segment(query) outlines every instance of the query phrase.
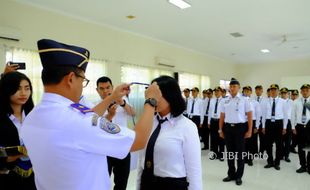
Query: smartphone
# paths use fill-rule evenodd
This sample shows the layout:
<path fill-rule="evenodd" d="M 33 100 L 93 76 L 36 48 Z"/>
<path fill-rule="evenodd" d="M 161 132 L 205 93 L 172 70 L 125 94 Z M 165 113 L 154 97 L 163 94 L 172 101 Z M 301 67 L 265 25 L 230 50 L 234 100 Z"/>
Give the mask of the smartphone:
<path fill-rule="evenodd" d="M 18 70 L 25 70 L 26 68 L 26 63 L 24 62 L 9 62 L 11 66 L 12 65 L 15 64 L 19 66 L 17 69 Z"/>

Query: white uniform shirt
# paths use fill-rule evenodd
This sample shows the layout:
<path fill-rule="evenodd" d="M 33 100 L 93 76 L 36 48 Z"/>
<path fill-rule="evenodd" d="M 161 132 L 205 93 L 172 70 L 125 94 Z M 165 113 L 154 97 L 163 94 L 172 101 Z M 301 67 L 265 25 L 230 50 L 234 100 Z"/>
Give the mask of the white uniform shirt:
<path fill-rule="evenodd" d="M 26 116 L 24 111 L 22 111 L 22 121 L 21 121 L 18 119 L 12 114 L 9 116 L 9 118 L 15 126 L 17 129 L 20 141 L 20 144 L 23 145 L 23 142 L 20 136 L 20 132 L 22 125 L 23 122 Z"/>
<path fill-rule="evenodd" d="M 204 107 L 204 101 L 201 99 L 197 97 L 196 98 L 192 98 L 188 100 L 187 108 L 187 112 L 189 116 L 190 119 L 193 116 L 200 116 L 200 124 L 203 124 L 204 116 L 204 111 L 203 113 Z M 191 113 L 192 110 L 193 101 L 195 102 L 194 105 L 193 113 L 192 111 Z"/>
<path fill-rule="evenodd" d="M 288 120 L 291 120 L 292 108 L 293 104 L 293 100 L 292 100 L 288 98 L 287 99 L 283 99 L 285 102 L 285 104 L 287 112 L 287 116 Z"/>
<path fill-rule="evenodd" d="M 301 97 L 297 99 L 293 102 L 292 111 L 292 116 L 291 121 L 292 125 L 292 129 L 295 129 L 295 127 L 297 124 L 301 124 L 304 125 L 308 123 L 310 119 L 310 112 L 307 108 L 306 111 L 306 119 L 304 123 L 302 121 L 302 117 L 303 107 L 305 99 L 306 98 Z M 310 101 L 310 97 L 308 97 L 307 100 L 308 103 Z"/>
<path fill-rule="evenodd" d="M 211 100 L 210 98 L 206 98 L 204 99 L 203 100 L 203 113 L 205 117 L 209 116 L 210 114 L 210 109 L 212 97 Z M 207 115 L 207 109 L 209 109 L 209 110 Z M 208 102 L 209 104 L 209 108 L 208 107 Z M 210 104 L 209 101 L 210 100 Z"/>
<path fill-rule="evenodd" d="M 221 101 L 221 105 L 220 107 L 221 113 L 223 113 L 225 114 L 225 118 L 224 122 L 227 123 L 232 123 L 234 124 L 239 123 L 243 123 L 247 122 L 246 115 L 246 113 L 251 112 L 252 110 L 251 106 L 248 99 L 244 97 L 239 93 L 234 97 L 228 97 Z"/>
<path fill-rule="evenodd" d="M 25 120 L 21 131 L 21 135 L 27 148 L 29 156 L 32 162 L 35 175 L 35 181 L 38 190 L 110 190 L 110 180 L 108 172 L 106 156 L 120 158 L 124 158 L 128 153 L 131 147 L 135 137 L 135 133 L 127 128 L 122 128 L 119 133 L 113 134 L 101 128 L 103 125 L 100 117 L 95 119 L 93 112 L 83 114 L 78 110 L 70 106 L 73 102 L 66 98 L 57 94 L 49 93 L 45 93 L 40 104 L 37 105 L 28 115 Z"/>
<path fill-rule="evenodd" d="M 212 98 L 210 104 L 210 108 L 209 113 L 210 117 L 208 119 L 208 124 L 210 124 L 211 118 L 218 119 L 220 118 L 221 108 L 221 102 L 223 99 L 221 96 L 219 99 L 218 97 L 217 113 L 215 113 L 215 109 L 216 103 L 217 98 Z"/>
<path fill-rule="evenodd" d="M 161 129 L 158 137 L 155 144 L 154 149 L 154 175 L 161 177 L 172 177 L 177 178 L 186 177 L 189 184 L 188 190 L 202 190 L 202 182 L 201 159 L 200 141 L 199 138 L 197 128 L 193 122 L 187 118 L 185 116 L 181 115 L 175 118 L 171 117 L 169 113 L 168 115 L 164 117 L 169 119 L 161 125 Z M 137 186 L 140 187 L 141 175 L 144 167 L 145 155 L 146 148 L 140 152 L 139 158 L 138 175 Z M 158 124 L 156 117 L 154 120 L 153 131 L 154 131 Z"/>
<path fill-rule="evenodd" d="M 259 102 L 256 100 L 249 98 L 249 101 L 252 108 L 252 120 L 255 120 L 255 126 L 252 126 L 258 128 L 259 128 L 261 120 L 260 119 L 262 116 L 261 106 Z M 247 114 L 246 117 L 247 119 Z"/>
<path fill-rule="evenodd" d="M 283 128 L 286 129 L 288 120 L 288 114 L 286 106 L 286 102 L 282 98 L 276 97 L 275 100 L 275 120 L 283 120 Z M 264 110 L 262 110 L 262 128 L 265 128 L 265 123 L 267 119 L 273 119 L 271 118 L 272 112 L 273 98 L 271 97 L 265 101 L 263 106 Z"/>
<path fill-rule="evenodd" d="M 186 107 L 185 112 L 184 110 L 183 114 L 188 114 L 187 110 L 188 106 L 188 103 L 191 98 L 190 97 L 186 98 L 186 96 L 184 99 Z"/>

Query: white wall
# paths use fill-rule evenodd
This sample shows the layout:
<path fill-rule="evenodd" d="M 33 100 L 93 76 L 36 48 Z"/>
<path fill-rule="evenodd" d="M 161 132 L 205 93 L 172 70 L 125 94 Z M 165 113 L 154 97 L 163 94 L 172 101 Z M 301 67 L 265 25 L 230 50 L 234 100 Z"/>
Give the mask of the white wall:
<path fill-rule="evenodd" d="M 243 85 L 249 85 L 254 86 L 258 84 L 263 85 L 267 89 L 271 83 L 275 83 L 280 85 L 280 87 L 286 87 L 290 89 L 299 89 L 302 84 L 306 83 L 310 83 L 310 60 L 296 60 L 294 61 L 287 61 L 269 64 L 264 64 L 242 65 L 237 65 L 237 73 L 236 73 Z"/>
<path fill-rule="evenodd" d="M 114 83 L 120 83 L 120 62 L 156 67 L 154 60 L 155 56 L 163 57 L 171 59 L 176 66 L 174 71 L 185 71 L 210 76 L 212 86 L 218 85 L 220 79 L 229 79 L 235 72 L 235 65 L 223 60 L 174 46 L 167 43 L 116 30 L 105 26 L 99 25 L 45 10 L 7 0 L 1 0 L 0 13 L 0 26 L 15 28 L 21 33 L 21 42 L 9 42 L 4 40 L 0 40 L 0 45 L 5 44 L 8 46 L 16 46 L 31 49 L 36 49 L 36 41 L 42 38 L 50 38 L 67 43 L 81 46 L 89 49 L 91 53 L 91 57 L 110 60 L 107 68 L 109 76 L 114 80 Z M 1 61 L 5 58 L 0 56 Z"/>

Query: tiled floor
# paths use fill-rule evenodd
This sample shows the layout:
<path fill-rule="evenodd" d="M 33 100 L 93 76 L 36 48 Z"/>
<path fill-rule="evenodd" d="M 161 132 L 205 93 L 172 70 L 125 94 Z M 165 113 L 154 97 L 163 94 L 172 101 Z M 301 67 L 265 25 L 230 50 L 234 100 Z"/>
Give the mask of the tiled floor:
<path fill-rule="evenodd" d="M 290 157 L 292 161 L 291 164 L 281 160 L 281 169 L 282 170 L 278 171 L 273 168 L 267 169 L 263 168 L 266 163 L 266 160 L 258 160 L 254 161 L 254 166 L 251 167 L 246 165 L 245 168 L 245 172 L 243 178 L 243 182 L 242 186 L 238 186 L 233 182 L 224 183 L 222 180 L 226 176 L 227 170 L 227 161 L 221 162 L 218 160 L 209 160 L 208 155 L 209 151 L 202 151 L 203 180 L 203 190 L 225 189 L 234 190 L 290 190 L 310 190 L 310 176 L 308 173 L 298 174 L 294 171 L 299 168 L 299 162 L 297 154 L 291 154 Z M 136 190 L 136 170 L 133 170 L 130 175 L 130 177 L 127 190 Z"/>

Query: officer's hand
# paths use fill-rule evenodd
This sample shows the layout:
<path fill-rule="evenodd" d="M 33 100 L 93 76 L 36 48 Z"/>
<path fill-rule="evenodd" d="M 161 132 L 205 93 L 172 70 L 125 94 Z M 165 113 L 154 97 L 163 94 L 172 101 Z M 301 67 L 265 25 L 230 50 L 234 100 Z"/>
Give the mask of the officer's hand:
<path fill-rule="evenodd" d="M 262 128 L 262 132 L 265 136 L 265 128 Z"/>
<path fill-rule="evenodd" d="M 7 157 L 6 161 L 9 162 L 13 162 L 17 160 L 18 159 L 23 156 L 22 153 L 21 155 L 11 156 Z"/>
<path fill-rule="evenodd" d="M 286 129 L 283 129 L 282 131 L 282 135 L 285 135 L 286 133 Z"/>
<path fill-rule="evenodd" d="M 254 128 L 254 133 L 253 131 L 254 134 L 258 133 L 258 129 L 256 128 Z"/>
<path fill-rule="evenodd" d="M 108 113 L 106 117 L 109 121 L 111 121 L 115 115 L 116 114 L 117 104 L 113 104 L 112 106 L 108 108 Z"/>
<path fill-rule="evenodd" d="M 203 127 L 201 123 L 199 126 L 199 128 L 202 128 Z"/>
<path fill-rule="evenodd" d="M 210 129 L 210 124 L 208 124 L 208 128 Z"/>
<path fill-rule="evenodd" d="M 225 137 L 223 132 L 220 132 L 219 135 L 223 140 Z"/>
<path fill-rule="evenodd" d="M 4 74 L 7 73 L 15 71 L 19 68 L 19 65 L 17 64 L 11 64 L 7 63 L 5 67 Z"/>
<path fill-rule="evenodd" d="M 159 88 L 159 87 L 156 82 L 153 82 L 147 89 L 145 92 L 145 97 L 146 99 L 153 98 L 157 100 L 158 101 L 162 96 L 161 92 Z"/>
<path fill-rule="evenodd" d="M 247 131 L 245 134 L 244 138 L 251 138 L 252 134 L 251 131 Z"/>
<path fill-rule="evenodd" d="M 292 132 L 295 136 L 297 133 L 296 129 L 292 129 Z"/>
<path fill-rule="evenodd" d="M 129 87 L 131 86 L 128 84 L 122 84 L 118 86 L 113 90 L 113 91 L 111 95 L 111 97 L 114 101 L 119 102 L 121 101 L 122 97 L 126 95 L 130 89 Z"/>

